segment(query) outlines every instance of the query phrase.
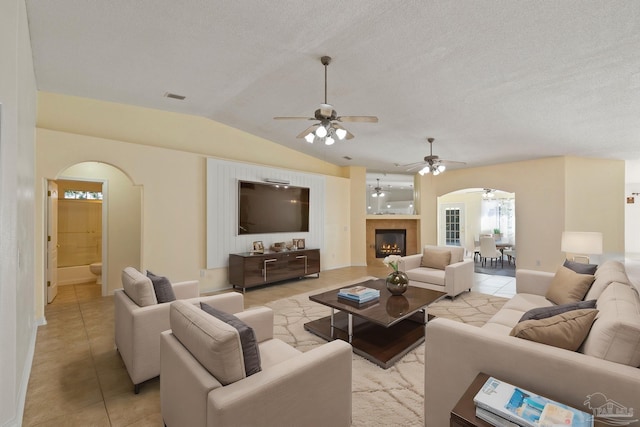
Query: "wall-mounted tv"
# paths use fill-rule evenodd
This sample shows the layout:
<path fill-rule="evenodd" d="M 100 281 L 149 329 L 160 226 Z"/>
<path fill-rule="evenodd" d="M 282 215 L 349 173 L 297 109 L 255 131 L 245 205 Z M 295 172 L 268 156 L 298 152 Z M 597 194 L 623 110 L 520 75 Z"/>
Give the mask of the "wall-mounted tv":
<path fill-rule="evenodd" d="M 289 232 L 309 232 L 309 188 L 297 187 L 288 185 L 256 182 L 239 181 L 238 206 L 238 235 Z"/>

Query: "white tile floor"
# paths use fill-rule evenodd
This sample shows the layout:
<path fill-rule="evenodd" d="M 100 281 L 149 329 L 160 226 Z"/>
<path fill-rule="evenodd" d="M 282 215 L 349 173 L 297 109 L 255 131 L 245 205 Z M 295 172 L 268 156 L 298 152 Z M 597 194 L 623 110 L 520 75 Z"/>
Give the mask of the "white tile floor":
<path fill-rule="evenodd" d="M 481 273 L 474 273 L 474 286 L 472 287 L 472 291 L 508 298 L 510 298 L 514 296 L 516 292 L 516 288 L 515 277 L 504 276 L 483 274 Z"/>

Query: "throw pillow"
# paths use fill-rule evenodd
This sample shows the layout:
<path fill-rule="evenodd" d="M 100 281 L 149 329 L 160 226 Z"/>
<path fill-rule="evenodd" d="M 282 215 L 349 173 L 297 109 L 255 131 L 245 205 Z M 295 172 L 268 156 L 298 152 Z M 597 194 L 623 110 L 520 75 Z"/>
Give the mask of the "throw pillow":
<path fill-rule="evenodd" d="M 565 260 L 563 266 L 568 268 L 579 274 L 586 274 L 595 275 L 598 266 L 594 264 L 581 263 L 573 261 Z"/>
<path fill-rule="evenodd" d="M 596 309 L 581 309 L 567 312 L 543 319 L 537 320 L 528 320 L 517 324 L 512 330 L 509 335 L 572 351 L 578 350 L 588 334 L 598 312 Z"/>
<path fill-rule="evenodd" d="M 422 267 L 432 268 L 442 270 L 444 270 L 446 266 L 450 264 L 451 256 L 451 252 L 447 250 L 438 250 L 428 249 L 424 248 L 421 264 Z"/>
<path fill-rule="evenodd" d="M 569 311 L 581 309 L 596 308 L 596 299 L 593 300 L 576 302 L 548 307 L 540 307 L 532 309 L 524 313 L 519 322 L 522 322 L 528 320 L 538 320 L 550 317 Z"/>
<path fill-rule="evenodd" d="M 550 301 L 558 305 L 573 302 L 581 301 L 586 294 L 594 280 L 594 275 L 579 274 L 563 266 L 560 266 L 551 282 L 545 296 Z"/>
<path fill-rule="evenodd" d="M 152 283 L 150 279 L 133 267 L 127 267 L 122 271 L 121 278 L 124 291 L 131 300 L 135 302 L 138 306 L 143 307 L 157 304 L 157 299 L 154 292 Z"/>
<path fill-rule="evenodd" d="M 151 280 L 158 303 L 163 303 L 177 300 L 171 283 L 168 278 L 162 276 L 158 276 L 151 272 L 147 270 L 147 277 Z"/>
<path fill-rule="evenodd" d="M 241 320 L 232 314 L 221 311 L 207 304 L 200 302 L 201 309 L 220 320 L 236 328 L 240 336 L 245 368 L 245 373 L 247 377 L 261 371 L 261 362 L 259 349 L 254 330 Z"/>

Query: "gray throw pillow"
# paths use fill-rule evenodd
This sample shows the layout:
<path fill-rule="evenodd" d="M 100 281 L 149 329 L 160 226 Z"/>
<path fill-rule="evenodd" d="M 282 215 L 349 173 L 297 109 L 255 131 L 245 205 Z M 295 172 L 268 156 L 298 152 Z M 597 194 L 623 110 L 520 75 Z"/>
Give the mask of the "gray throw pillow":
<path fill-rule="evenodd" d="M 147 270 L 147 277 L 151 280 L 156 296 L 158 303 L 162 303 L 174 301 L 176 300 L 175 294 L 171 283 L 168 278 L 162 276 L 158 276 Z"/>
<path fill-rule="evenodd" d="M 261 371 L 261 362 L 259 349 L 254 330 L 240 319 L 233 315 L 219 310 L 207 304 L 200 302 L 201 309 L 220 320 L 237 329 L 240 337 L 245 368 L 245 374 L 247 377 Z"/>
<path fill-rule="evenodd" d="M 573 261 L 565 260 L 563 266 L 570 269 L 579 274 L 585 274 L 594 275 L 597 269 L 598 265 L 592 264 L 581 263 Z"/>
<path fill-rule="evenodd" d="M 550 317 L 573 310 L 584 309 L 591 309 L 596 307 L 596 300 L 581 301 L 547 307 L 541 307 L 532 309 L 524 313 L 519 322 L 522 322 L 528 320 L 538 320 Z"/>

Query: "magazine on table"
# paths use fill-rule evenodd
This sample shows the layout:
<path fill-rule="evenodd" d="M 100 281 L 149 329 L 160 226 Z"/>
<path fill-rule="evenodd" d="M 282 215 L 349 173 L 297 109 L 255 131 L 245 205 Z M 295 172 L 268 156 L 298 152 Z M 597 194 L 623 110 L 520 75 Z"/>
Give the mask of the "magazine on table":
<path fill-rule="evenodd" d="M 337 296 L 361 303 L 371 301 L 375 299 L 379 298 L 380 294 L 379 290 L 366 287 L 362 286 L 355 286 L 353 287 L 340 289 Z"/>
<path fill-rule="evenodd" d="M 473 399 L 477 407 L 497 415 L 520 426 L 531 427 L 553 427 L 557 426 L 578 427 L 593 427 L 593 418 L 592 414 L 584 412 L 499 380 L 491 376 Z"/>
<path fill-rule="evenodd" d="M 515 423 L 508 420 L 494 413 L 479 407 L 476 407 L 476 417 L 487 422 L 496 427 L 521 427 Z"/>

